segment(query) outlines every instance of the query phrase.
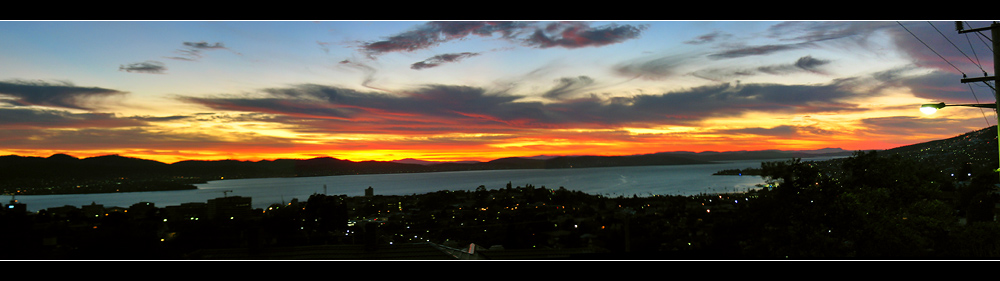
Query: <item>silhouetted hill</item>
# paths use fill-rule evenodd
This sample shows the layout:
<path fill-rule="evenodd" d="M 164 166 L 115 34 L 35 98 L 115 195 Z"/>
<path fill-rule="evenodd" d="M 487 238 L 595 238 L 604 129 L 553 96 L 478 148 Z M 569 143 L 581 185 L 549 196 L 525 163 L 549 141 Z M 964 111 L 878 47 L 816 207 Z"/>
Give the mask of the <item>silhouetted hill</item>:
<path fill-rule="evenodd" d="M 13 178 L 57 178 L 70 177 L 75 178 L 98 177 L 126 177 L 159 173 L 158 171 L 166 169 L 169 165 L 158 161 L 112 155 L 101 156 L 82 159 L 63 154 L 56 154 L 47 158 L 18 156 L 12 155 L 0 156 L 0 176 L 6 179 Z"/>
<path fill-rule="evenodd" d="M 878 151 L 879 155 L 895 155 L 916 160 L 923 165 L 929 166 L 946 173 L 954 173 L 962 169 L 975 170 L 992 170 L 998 168 L 998 157 L 999 151 L 997 141 L 997 130 L 996 125 L 949 138 L 925 142 Z M 843 159 L 834 159 L 816 163 L 831 171 L 838 170 Z"/>
<path fill-rule="evenodd" d="M 854 151 L 827 148 L 813 151 L 790 151 L 774 150 L 752 151 L 719 152 L 709 151 L 696 153 L 694 152 L 663 152 L 658 154 L 672 155 L 689 157 L 694 159 L 706 161 L 722 161 L 745 160 L 787 159 L 794 158 L 813 158 L 839 156 L 850 156 Z"/>
<path fill-rule="evenodd" d="M 720 161 L 784 159 L 836 156 L 848 156 L 854 152 L 829 148 L 812 151 L 782 151 L 778 150 L 721 152 L 665 152 L 641 155 L 617 156 L 508 157 L 485 162 L 433 162 L 413 160 L 405 161 L 352 161 L 327 157 L 308 159 L 286 159 L 251 161 L 227 160 L 190 160 L 168 164 L 151 160 L 111 155 L 80 159 L 66 154 L 55 154 L 47 158 L 10 155 L 0 157 L 0 188 L 2 192 L 23 191 L 42 187 L 52 190 L 53 186 L 110 185 L 123 185 L 122 180 L 141 181 L 157 181 L 145 185 L 162 185 L 187 184 L 224 178 L 295 177 L 364 174 L 429 172 L 504 169 L 548 169 L 627 166 L 705 164 Z M 950 138 L 890 149 L 885 152 L 912 157 L 951 169 L 969 163 L 997 167 L 996 126 Z"/>
<path fill-rule="evenodd" d="M 945 168 L 960 167 L 966 163 L 976 166 L 984 166 L 993 169 L 997 169 L 1000 150 L 997 143 L 997 126 L 993 126 L 963 134 L 955 137 L 893 148 L 884 152 L 913 158 L 931 165 L 937 165 Z"/>
<path fill-rule="evenodd" d="M 405 158 L 407 159 L 394 160 L 390 162 L 405 164 L 414 164 L 427 165 L 448 164 L 470 164 L 479 163 L 479 161 L 432 161 L 422 160 L 410 158 Z"/>
<path fill-rule="evenodd" d="M 443 162 L 411 161 L 404 163 L 393 161 L 364 161 L 358 162 L 328 157 L 308 159 L 286 159 L 251 161 L 227 160 L 189 160 L 168 164 L 156 161 L 115 155 L 100 156 L 81 159 L 65 154 L 55 154 L 47 158 L 10 155 L 0 157 L 0 176 L 6 181 L 22 179 L 52 180 L 94 178 L 165 177 L 180 177 L 210 179 L 229 178 L 325 176 L 332 175 L 423 172 L 503 169 L 545 169 L 624 166 L 702 164 L 718 161 L 749 159 L 769 159 L 824 155 L 777 151 L 747 151 L 743 152 L 673 152 L 626 156 L 570 156 L 548 157 L 517 157 L 501 158 L 486 162 Z"/>

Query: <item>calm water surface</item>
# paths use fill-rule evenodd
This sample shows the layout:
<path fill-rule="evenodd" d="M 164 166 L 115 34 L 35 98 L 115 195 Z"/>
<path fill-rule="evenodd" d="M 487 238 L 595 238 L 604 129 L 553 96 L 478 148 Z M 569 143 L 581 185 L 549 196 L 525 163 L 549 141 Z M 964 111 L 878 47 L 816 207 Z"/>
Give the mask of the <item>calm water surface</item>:
<path fill-rule="evenodd" d="M 544 187 L 551 189 L 562 187 L 591 194 L 613 196 L 690 195 L 748 190 L 764 182 L 759 176 L 711 176 L 714 172 L 724 169 L 740 169 L 750 167 L 760 167 L 761 160 L 750 160 L 711 164 L 596 168 L 504 170 L 336 176 L 289 178 L 270 178 L 219 180 L 197 185 L 198 189 L 191 190 L 96 194 L 16 196 L 17 201 L 26 204 L 31 211 L 68 205 L 77 207 L 94 203 L 110 207 L 128 207 L 137 202 L 153 202 L 158 208 L 192 202 L 202 202 L 225 195 L 251 197 L 254 208 L 264 208 L 275 203 L 289 202 L 294 198 L 304 201 L 312 194 L 363 196 L 365 188 L 372 187 L 377 195 L 411 195 L 447 190 L 474 190 L 481 185 L 489 189 L 503 189 L 509 181 L 514 186 L 532 185 L 537 188 Z"/>

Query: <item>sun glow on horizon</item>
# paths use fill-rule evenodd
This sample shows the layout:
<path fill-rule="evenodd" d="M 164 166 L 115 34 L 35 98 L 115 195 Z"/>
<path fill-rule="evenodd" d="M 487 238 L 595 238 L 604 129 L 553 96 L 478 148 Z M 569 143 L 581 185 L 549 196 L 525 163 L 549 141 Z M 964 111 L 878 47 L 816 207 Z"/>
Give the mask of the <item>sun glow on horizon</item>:
<path fill-rule="evenodd" d="M 893 22 L 628 21 L 479 22 L 473 21 L 303 21 L 255 22 L 251 21 L 175 22 L 0 21 L 1 43 L 0 88 L 0 152 L 42 158 L 58 153 L 87 157 L 115 154 L 170 163 L 187 160 L 233 160 L 250 161 L 328 157 L 354 161 L 389 161 L 409 158 L 433 161 L 487 161 L 499 158 L 545 155 L 630 155 L 677 151 L 809 150 L 835 147 L 850 150 L 883 149 L 949 137 L 995 124 L 995 114 L 978 110 L 942 110 L 933 115 L 920 114 L 919 104 L 979 99 L 960 82 L 963 70 L 978 67 L 960 59 L 948 66 L 912 36 L 942 36 L 926 23 Z M 959 57 L 963 54 L 942 43 L 942 57 Z M 944 35 L 965 41 L 964 35 L 953 32 Z M 136 42 L 110 47 L 101 42 Z M 975 51 L 989 54 L 989 47 L 975 46 Z M 988 22 L 970 22 L 968 26 L 984 26 Z"/>

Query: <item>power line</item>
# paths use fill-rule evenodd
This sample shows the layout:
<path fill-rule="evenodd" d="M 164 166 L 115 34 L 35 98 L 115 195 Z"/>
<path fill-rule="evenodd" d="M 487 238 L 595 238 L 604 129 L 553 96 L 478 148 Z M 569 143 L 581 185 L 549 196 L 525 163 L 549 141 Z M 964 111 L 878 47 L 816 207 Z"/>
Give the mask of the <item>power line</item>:
<path fill-rule="evenodd" d="M 930 50 L 937 55 L 944 61 L 953 67 L 957 71 L 963 75 L 963 78 L 968 77 L 965 73 L 959 69 L 927 44 L 916 35 L 899 22 L 897 22 L 900 26 L 909 33 L 917 40 L 923 44 Z M 967 55 L 956 45 L 930 22 L 928 22 L 940 35 L 975 65 L 981 69 L 986 77 L 988 73 L 975 61 L 974 61 Z M 978 97 L 970 85 L 970 91 L 973 95 L 977 103 L 979 103 Z M 987 124 L 987 126 L 990 126 L 989 121 L 984 111 L 980 109 Z M 970 46 L 974 53 L 975 48 L 971 44 L 971 40 L 969 40 Z M 993 88 L 989 83 L 985 83 L 988 87 Z M 994 112 L 999 115 L 1000 117 L 1000 112 Z M 995 96 L 995 98 L 1000 99 L 1000 97 Z"/>
<path fill-rule="evenodd" d="M 960 73 L 962 73 L 963 77 L 967 77 L 967 75 L 950 62 L 938 53 L 932 48 L 908 29 L 901 23 L 897 21 L 897 25 L 898 24 L 905 30 L 913 36 L 913 37 L 924 45 L 934 53 L 937 55 L 944 61 L 950 65 L 957 71 Z"/>
<path fill-rule="evenodd" d="M 982 29 L 978 28 L 973 29 L 973 30 L 978 36 L 977 36 L 987 49 L 995 54 L 997 53 L 994 49 L 993 51 L 993 45 L 992 43 L 994 39 L 991 38 L 982 33 Z M 964 23 L 960 21 L 956 21 L 956 26 L 960 32 L 964 29 L 962 25 Z M 994 91 L 994 94 L 996 90 L 995 86 L 990 84 L 989 81 L 983 81 L 983 83 Z M 970 47 L 971 48 L 975 56 L 975 48 L 972 46 L 971 39 L 968 39 L 968 34 L 966 37 L 969 42 Z M 986 77 L 988 76 L 987 72 L 983 69 L 983 76 Z M 975 64 L 980 67 L 982 71 L 982 66 L 979 66 L 981 64 L 973 63 Z M 996 94 L 994 98 L 1000 98 L 1000 97 L 996 97 Z M 985 42 L 988 40 L 990 43 Z M 977 62 L 978 60 L 978 55 L 977 57 Z M 995 21 L 994 24 L 996 23 Z"/>
<path fill-rule="evenodd" d="M 986 119 L 987 127 L 991 126 L 989 120 L 985 114 L 985 112 L 981 107 L 980 110 L 983 115 L 985 121 Z M 974 97 L 976 101 L 976 103 L 980 103 L 977 96 L 974 91 L 971 85 L 968 85 L 970 90 L 970 92 L 972 92 Z M 997 114 L 996 109 L 994 113 Z"/>
<path fill-rule="evenodd" d="M 976 36 L 985 47 L 991 52 L 993 52 L 992 46 L 992 39 L 987 36 L 980 31 L 976 31 L 975 34 L 979 35 L 977 36 Z M 989 44 L 985 41 L 987 40 L 991 41 Z M 970 48 L 972 48 L 971 45 L 971 41 L 970 44 Z M 973 50 L 975 50 L 974 47 Z"/>
<path fill-rule="evenodd" d="M 966 38 L 971 50 L 972 50 L 973 54 L 976 58 L 977 64 L 978 66 L 980 64 L 978 56 L 975 51 L 975 48 L 974 48 L 968 35 L 969 34 L 966 34 Z M 981 65 L 980 68 L 981 69 L 982 69 Z M 985 70 L 983 70 L 984 72 L 985 74 Z"/>
<path fill-rule="evenodd" d="M 928 24 L 932 26 L 942 37 L 954 47 L 963 55 L 968 59 L 970 60 L 970 62 L 978 67 L 983 71 L 985 77 L 985 75 L 986 71 L 976 62 L 974 61 L 967 55 L 956 45 L 930 22 L 928 20 Z"/>
<path fill-rule="evenodd" d="M 983 40 L 983 38 L 992 42 L 994 40 L 992 39 L 984 34 L 983 34 L 981 30 L 977 31 L 974 31 L 981 36 L 978 37 L 982 40 Z M 991 48 L 991 45 L 993 44 L 986 44 L 987 48 Z"/>

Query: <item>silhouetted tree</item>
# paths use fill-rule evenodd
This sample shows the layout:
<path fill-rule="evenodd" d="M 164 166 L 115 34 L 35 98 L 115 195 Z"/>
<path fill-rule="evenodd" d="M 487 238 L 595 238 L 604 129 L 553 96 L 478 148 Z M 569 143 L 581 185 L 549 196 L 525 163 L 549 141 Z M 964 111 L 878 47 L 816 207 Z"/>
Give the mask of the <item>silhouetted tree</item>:
<path fill-rule="evenodd" d="M 905 258 L 928 257 L 946 240 L 948 231 L 955 221 L 951 207 L 942 198 L 936 180 L 942 180 L 938 175 L 925 169 L 912 160 L 893 155 L 883 156 L 873 152 L 858 152 L 842 162 L 843 176 L 838 178 L 824 174 L 811 163 L 804 163 L 797 159 L 781 162 L 762 163 L 762 176 L 774 185 L 773 189 L 760 192 L 760 196 L 743 213 L 742 227 L 749 229 L 749 238 L 743 241 L 748 255 L 760 257 L 827 258 Z"/>

